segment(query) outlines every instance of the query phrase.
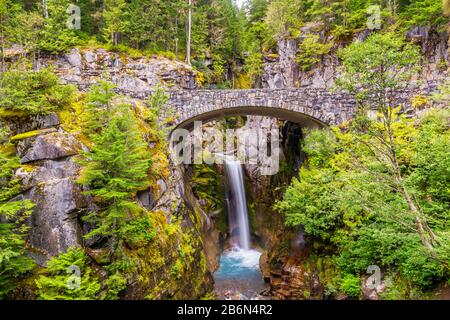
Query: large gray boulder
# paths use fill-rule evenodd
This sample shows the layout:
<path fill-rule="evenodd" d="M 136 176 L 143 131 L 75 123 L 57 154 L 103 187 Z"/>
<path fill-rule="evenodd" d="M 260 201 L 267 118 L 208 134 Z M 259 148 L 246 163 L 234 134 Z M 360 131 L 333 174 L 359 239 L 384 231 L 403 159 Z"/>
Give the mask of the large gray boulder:
<path fill-rule="evenodd" d="M 24 197 L 31 200 L 35 205 L 29 222 L 30 226 L 29 239 L 30 244 L 42 254 L 47 257 L 53 256 L 65 251 L 71 246 L 78 245 L 80 236 L 77 225 L 77 216 L 88 204 L 86 198 L 82 193 L 81 187 L 75 183 L 80 167 L 70 158 L 62 160 L 46 160 L 39 163 L 31 172 L 24 169 L 17 170 L 16 176 L 22 179 L 24 187 L 28 189 L 24 194 Z"/>
<path fill-rule="evenodd" d="M 21 140 L 17 146 L 17 153 L 22 163 L 27 163 L 41 160 L 52 159 L 56 159 L 75 155 L 80 151 L 82 147 L 80 142 L 75 139 L 71 134 L 63 131 L 59 131 L 42 134 L 38 134 L 35 136 Z"/>

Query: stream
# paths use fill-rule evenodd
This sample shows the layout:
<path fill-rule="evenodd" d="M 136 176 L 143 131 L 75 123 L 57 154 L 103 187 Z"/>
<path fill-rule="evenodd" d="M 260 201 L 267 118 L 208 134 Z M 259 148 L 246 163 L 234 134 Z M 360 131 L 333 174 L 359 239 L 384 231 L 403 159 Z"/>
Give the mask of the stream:
<path fill-rule="evenodd" d="M 228 184 L 227 203 L 229 231 L 230 236 L 229 239 L 230 249 L 225 250 L 220 257 L 219 269 L 214 273 L 214 290 L 218 299 L 246 300 L 251 299 L 262 299 L 259 293 L 267 287 L 260 272 L 259 261 L 262 252 L 256 248 L 252 248 L 251 241 L 246 198 L 244 185 L 242 165 L 239 161 L 228 159 L 225 160 L 225 168 Z"/>

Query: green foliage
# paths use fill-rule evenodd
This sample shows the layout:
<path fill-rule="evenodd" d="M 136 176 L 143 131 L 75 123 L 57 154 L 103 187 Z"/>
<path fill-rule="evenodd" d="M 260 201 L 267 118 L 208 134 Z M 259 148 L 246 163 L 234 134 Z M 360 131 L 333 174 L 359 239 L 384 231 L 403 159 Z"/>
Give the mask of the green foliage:
<path fill-rule="evenodd" d="M 358 298 L 360 294 L 361 289 L 360 288 L 360 280 L 359 276 L 357 276 L 350 274 L 346 274 L 341 280 L 340 287 L 342 291 L 350 297 L 353 298 Z"/>
<path fill-rule="evenodd" d="M 163 115 L 163 112 L 167 112 L 169 108 L 167 104 L 169 97 L 168 95 L 162 87 L 158 86 L 154 92 L 148 97 L 147 104 L 149 108 L 150 113 L 146 120 L 153 126 L 157 126 L 159 118 L 168 118 L 167 114 Z"/>
<path fill-rule="evenodd" d="M 36 281 L 38 298 L 44 300 L 92 300 L 97 299 L 100 289 L 100 285 L 96 277 L 92 274 L 92 270 L 88 264 L 88 259 L 83 250 L 77 247 L 71 247 L 66 252 L 59 255 L 48 260 L 45 272 Z M 74 270 L 81 271 L 78 275 Z"/>
<path fill-rule="evenodd" d="M 396 187 L 390 177 L 389 169 L 382 165 L 366 145 L 374 145 L 377 138 L 367 138 L 357 131 L 342 133 L 335 130 L 336 137 L 331 144 L 322 138 L 330 133 L 309 134 L 306 139 L 304 149 L 308 156 L 308 167 L 302 167 L 298 180 L 294 180 L 285 192 L 283 200 L 277 204 L 277 208 L 285 213 L 287 225 L 294 226 L 302 225 L 306 233 L 336 247 L 338 265 L 341 272 L 356 274 L 365 271 L 369 265 L 378 265 L 383 268 L 397 271 L 400 277 L 411 284 L 423 290 L 448 276 L 447 264 L 450 256 L 448 230 L 449 213 L 448 206 L 448 167 L 449 131 L 446 122 L 448 117 L 437 112 L 433 112 L 423 118 L 418 129 L 414 129 L 414 124 L 401 118 L 396 120 L 396 128 L 393 133 L 396 140 L 401 142 L 404 134 L 408 131 L 407 146 L 408 150 L 404 149 L 399 153 L 408 191 L 414 194 L 416 205 L 423 209 L 422 221 L 427 221 L 433 229 L 435 246 L 431 249 L 425 246 L 416 227 L 416 212 L 412 212 L 401 193 L 392 191 Z M 334 152 L 330 155 L 331 148 L 318 146 L 323 143 L 334 145 Z M 423 168 L 429 166 L 427 171 Z"/>
<path fill-rule="evenodd" d="M 30 216 L 33 205 L 31 201 L 27 200 L 10 200 L 21 191 L 20 182 L 13 178 L 13 171 L 19 167 L 19 159 L 0 150 L 0 299 L 5 297 L 17 284 L 20 279 L 24 275 L 34 267 L 34 261 L 25 255 L 25 249 L 26 247 L 25 238 L 28 228 L 24 223 L 25 219 Z"/>
<path fill-rule="evenodd" d="M 131 195 L 146 186 L 147 175 L 150 165 L 150 155 L 147 151 L 147 147 L 138 129 L 136 120 L 129 105 L 117 105 L 112 115 L 107 127 L 99 133 L 94 134 L 91 138 L 94 143 L 90 152 L 86 152 L 81 163 L 84 167 L 78 180 L 80 184 L 88 185 L 90 189 L 87 193 L 93 196 L 99 206 L 99 211 L 91 213 L 85 219 L 94 222 L 97 226 L 86 236 L 90 238 L 97 235 L 110 237 L 110 250 L 114 252 L 123 236 L 123 229 L 131 219 L 142 211 L 139 205 L 133 201 Z"/>
<path fill-rule="evenodd" d="M 204 209 L 207 212 L 211 212 L 223 209 L 223 197 L 222 182 L 220 178 L 217 173 L 216 169 L 211 166 L 204 164 L 199 165 L 193 165 L 192 188 L 195 195 L 200 199 L 206 202 Z"/>
<path fill-rule="evenodd" d="M 126 278 L 118 272 L 117 272 L 112 275 L 111 275 L 106 279 L 104 283 L 106 286 L 106 292 L 104 296 L 103 295 L 103 299 L 110 300 L 117 300 L 121 297 L 119 297 L 120 292 L 124 290 L 126 288 L 127 282 Z"/>
<path fill-rule="evenodd" d="M 359 296 L 359 282 L 352 275 L 363 273 L 369 265 L 377 265 L 398 275 L 400 282 L 408 282 L 407 288 L 426 290 L 449 276 L 448 262 L 450 257 L 448 230 L 449 213 L 448 206 L 448 152 L 449 146 L 448 111 L 428 113 L 418 124 L 400 114 L 391 92 L 406 87 L 413 73 L 419 57 L 418 49 L 393 34 L 380 33 L 371 35 L 365 42 L 353 43 L 338 53 L 343 60 L 343 73 L 338 84 L 355 95 L 360 107 L 359 113 L 342 133 L 337 127 L 333 129 L 334 138 L 328 132 L 309 133 L 304 144 L 304 151 L 308 154 L 307 167 L 302 167 L 298 180 L 294 180 L 277 206 L 286 215 L 286 223 L 291 226 L 303 225 L 305 232 L 335 247 L 337 264 L 343 280 L 340 289 L 355 297 Z M 376 118 L 368 118 L 367 109 L 377 110 Z"/>
<path fill-rule="evenodd" d="M 295 35 L 296 29 L 300 26 L 301 22 L 302 12 L 304 9 L 304 2 L 299 0 L 275 0 L 270 2 L 267 11 L 265 20 L 273 34 L 274 38 L 280 39 L 286 37 Z"/>
<path fill-rule="evenodd" d="M 72 2 L 69 0 L 46 0 L 48 12 L 48 17 L 43 20 L 40 28 L 38 44 L 39 49 L 47 52 L 56 53 L 64 52 L 73 47 L 81 43 L 80 33 L 73 29 L 68 28 L 67 23 L 69 19 L 69 15 L 67 12 L 69 6 Z"/>
<path fill-rule="evenodd" d="M 74 100 L 74 90 L 73 86 L 61 84 L 58 77 L 49 69 L 42 69 L 38 71 L 30 71 L 12 70 L 0 74 L 0 115 L 6 116 L 11 115 L 26 115 L 47 114 L 51 112 L 57 111 L 69 105 Z"/>
<path fill-rule="evenodd" d="M 323 56 L 329 53 L 334 44 L 333 42 L 325 43 L 321 43 L 319 35 L 312 34 L 305 37 L 302 41 L 299 46 L 299 51 L 296 57 L 296 61 L 300 66 L 303 71 L 307 71 L 321 61 Z"/>
<path fill-rule="evenodd" d="M 370 94 L 380 97 L 385 97 L 385 99 L 380 101 L 376 101 L 378 107 L 386 106 L 389 101 L 393 101 L 392 96 L 384 94 L 386 90 L 398 90 L 406 86 L 411 77 L 417 70 L 420 54 L 417 46 L 407 42 L 395 33 L 377 33 L 370 36 L 363 42 L 355 42 L 343 49 L 339 51 L 340 58 L 343 59 L 343 69 L 344 73 L 338 82 L 339 86 L 352 92 L 361 103 L 368 101 Z M 392 109 L 397 105 L 391 105 Z"/>
<path fill-rule="evenodd" d="M 101 81 L 93 85 L 92 85 L 86 96 L 86 101 L 83 123 L 83 130 L 86 135 L 97 133 L 108 124 L 112 115 L 114 114 L 113 109 L 114 109 L 113 102 L 115 97 L 117 96 L 114 91 L 115 87 L 116 86 L 106 81 Z"/>
<path fill-rule="evenodd" d="M 263 55 L 260 53 L 254 53 L 246 57 L 244 64 L 244 70 L 252 79 L 253 84 L 257 85 L 260 81 L 260 79 L 263 74 L 264 69 L 263 68 Z"/>
<path fill-rule="evenodd" d="M 104 30 L 103 28 L 104 37 L 108 42 L 114 45 L 117 45 L 119 40 L 118 39 L 119 35 L 125 32 L 128 28 L 131 20 L 129 14 L 130 12 L 126 10 L 126 0 L 104 0 L 105 10 L 103 11 L 103 15 L 105 22 Z"/>
<path fill-rule="evenodd" d="M 153 239 L 157 235 L 157 231 L 153 227 L 152 220 L 148 215 L 143 217 L 137 218 L 127 223 L 121 231 L 124 236 L 124 238 L 128 245 L 134 248 L 139 247 L 143 247 Z"/>
<path fill-rule="evenodd" d="M 405 21 L 407 26 L 433 26 L 439 29 L 444 26 L 448 23 L 448 19 L 443 15 L 444 8 L 443 7 L 443 1 L 429 0 L 414 0 L 409 3 L 402 11 L 400 15 Z"/>
<path fill-rule="evenodd" d="M 316 130 L 311 130 L 306 134 L 306 138 L 304 139 L 302 148 L 308 155 L 308 161 L 312 167 L 327 167 L 334 154 L 334 150 L 335 138 L 332 132 L 328 131 Z"/>

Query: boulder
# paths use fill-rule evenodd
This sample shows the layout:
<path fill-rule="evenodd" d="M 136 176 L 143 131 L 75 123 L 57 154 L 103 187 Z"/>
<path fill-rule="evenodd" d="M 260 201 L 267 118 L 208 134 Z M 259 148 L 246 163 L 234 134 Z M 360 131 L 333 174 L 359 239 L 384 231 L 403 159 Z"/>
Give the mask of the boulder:
<path fill-rule="evenodd" d="M 32 170 L 20 169 L 16 171 L 16 176 L 22 180 L 24 186 L 27 190 L 22 197 L 32 200 L 35 205 L 31 216 L 29 220 L 30 229 L 29 234 L 29 240 L 30 244 L 47 258 L 58 254 L 67 250 L 68 247 L 80 244 L 78 226 L 78 215 L 88 204 L 87 198 L 82 193 L 81 187 L 74 182 L 78 174 L 79 168 L 70 157 L 63 160 L 45 160 L 35 164 Z"/>
<path fill-rule="evenodd" d="M 71 134 L 61 131 L 40 135 L 39 135 L 24 139 L 20 141 L 17 146 L 17 153 L 20 158 L 21 163 L 27 163 L 39 160 L 56 159 L 74 155 L 78 153 L 82 148 L 81 143 L 74 138 Z"/>
<path fill-rule="evenodd" d="M 36 205 L 31 216 L 30 223 L 31 227 L 29 235 L 29 240 L 32 246 L 46 252 L 48 256 L 53 256 L 65 251 L 71 246 L 78 245 L 77 219 L 76 215 L 70 217 L 70 214 L 76 212 L 77 209 L 81 207 L 81 193 L 80 188 L 69 179 L 65 178 L 51 181 L 46 181 L 30 190 L 29 197 Z"/>
<path fill-rule="evenodd" d="M 72 67 L 81 68 L 82 64 L 81 54 L 80 53 L 78 49 L 75 48 L 71 50 L 70 53 L 66 54 L 65 56 L 68 62 Z"/>

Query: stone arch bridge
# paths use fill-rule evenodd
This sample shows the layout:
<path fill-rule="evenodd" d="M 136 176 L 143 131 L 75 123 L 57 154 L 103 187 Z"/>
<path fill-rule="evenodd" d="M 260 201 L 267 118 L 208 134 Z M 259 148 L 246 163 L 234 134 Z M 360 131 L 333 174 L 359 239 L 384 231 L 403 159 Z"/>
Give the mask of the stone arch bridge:
<path fill-rule="evenodd" d="M 259 89 L 237 90 L 169 90 L 169 104 L 177 115 L 175 126 L 179 128 L 191 128 L 195 120 L 205 122 L 223 118 L 228 116 L 249 115 L 269 116 L 297 123 L 304 127 L 313 128 L 339 124 L 350 119 L 354 115 L 357 105 L 352 95 L 341 92 L 330 92 L 325 89 L 300 88 L 300 89 L 294 88 L 290 89 Z M 410 104 L 409 98 L 413 96 L 413 91 L 403 91 L 396 93 L 398 103 L 406 106 Z M 136 98 L 146 98 L 150 92 L 138 94 L 127 92 L 120 92 Z"/>

